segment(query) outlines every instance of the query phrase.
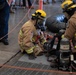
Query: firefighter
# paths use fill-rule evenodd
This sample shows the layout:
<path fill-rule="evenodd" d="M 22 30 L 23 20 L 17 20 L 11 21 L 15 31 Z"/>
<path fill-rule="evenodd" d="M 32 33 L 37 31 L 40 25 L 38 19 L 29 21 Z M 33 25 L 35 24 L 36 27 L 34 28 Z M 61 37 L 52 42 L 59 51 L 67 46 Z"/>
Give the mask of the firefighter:
<path fill-rule="evenodd" d="M 72 52 L 73 52 L 74 56 L 75 57 L 76 57 L 76 43 L 75 45 L 76 41 L 75 42 L 76 38 L 75 40 L 76 36 L 76 5 L 73 1 L 69 0 L 64 1 L 61 5 L 61 6 L 63 10 L 63 12 L 67 19 L 67 24 L 68 24 L 64 34 L 62 36 L 63 39 L 64 37 L 70 40 L 72 39 L 73 40 L 74 48 Z M 76 59 L 76 58 L 75 58 L 75 59 Z"/>
<path fill-rule="evenodd" d="M 44 25 L 44 23 L 46 15 L 45 11 L 41 10 L 36 10 L 34 14 L 32 14 L 32 18 L 23 25 L 20 30 L 18 38 L 18 42 L 21 49 L 21 52 L 26 52 L 29 56 L 30 59 L 33 59 L 37 56 L 41 54 L 42 54 L 43 51 L 42 48 L 43 50 L 42 46 L 46 41 L 46 39 L 45 39 L 41 30 L 42 29 L 43 31 L 44 27 L 43 29 Z"/>

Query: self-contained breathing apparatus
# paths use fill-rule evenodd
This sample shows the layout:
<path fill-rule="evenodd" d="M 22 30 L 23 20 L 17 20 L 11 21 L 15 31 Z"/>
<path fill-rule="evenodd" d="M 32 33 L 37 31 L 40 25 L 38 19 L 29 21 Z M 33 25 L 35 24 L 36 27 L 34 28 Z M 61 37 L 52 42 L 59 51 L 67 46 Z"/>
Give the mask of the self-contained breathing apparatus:
<path fill-rule="evenodd" d="M 68 39 L 67 38 L 63 38 L 63 40 L 61 37 L 64 32 L 64 31 L 61 32 L 60 30 L 59 34 L 58 32 L 48 44 L 48 42 L 44 44 L 44 47 L 47 51 L 47 55 L 48 53 L 47 58 L 48 61 L 53 63 L 53 62 L 56 64 L 50 66 L 55 68 L 56 67 L 60 70 L 66 70 L 64 71 L 69 70 L 70 62 L 70 53 L 71 55 L 70 43 Z M 56 48 L 53 48 L 54 44 L 56 40 L 54 39 L 58 38 L 58 41 L 56 45 Z"/>

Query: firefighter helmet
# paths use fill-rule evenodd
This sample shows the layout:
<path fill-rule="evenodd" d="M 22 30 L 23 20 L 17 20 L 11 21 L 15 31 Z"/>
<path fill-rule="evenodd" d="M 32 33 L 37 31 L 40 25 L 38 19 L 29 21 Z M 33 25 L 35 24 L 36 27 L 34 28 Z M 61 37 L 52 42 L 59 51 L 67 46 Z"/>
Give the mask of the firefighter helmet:
<path fill-rule="evenodd" d="M 37 19 L 42 19 L 46 17 L 46 12 L 42 10 L 36 10 L 34 14 L 32 14 L 32 17 L 39 18 Z"/>
<path fill-rule="evenodd" d="M 76 4 L 71 0 L 68 0 L 64 1 L 61 5 L 61 6 L 63 10 L 63 12 L 64 12 L 74 9 L 72 8 L 76 8 Z"/>

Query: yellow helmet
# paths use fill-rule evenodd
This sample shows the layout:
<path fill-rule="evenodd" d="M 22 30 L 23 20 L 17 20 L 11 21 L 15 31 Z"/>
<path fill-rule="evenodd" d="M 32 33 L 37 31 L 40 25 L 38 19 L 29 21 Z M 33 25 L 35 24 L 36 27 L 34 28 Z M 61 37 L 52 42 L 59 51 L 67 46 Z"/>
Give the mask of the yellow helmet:
<path fill-rule="evenodd" d="M 68 0 L 64 1 L 61 5 L 61 6 L 63 10 L 63 11 L 67 11 L 72 9 L 76 7 L 76 4 L 71 0 Z"/>
<path fill-rule="evenodd" d="M 46 16 L 46 12 L 42 10 L 36 10 L 34 14 L 31 15 L 38 18 L 45 18 Z"/>
<path fill-rule="evenodd" d="M 64 0 L 67 1 L 74 1 L 72 0 Z"/>

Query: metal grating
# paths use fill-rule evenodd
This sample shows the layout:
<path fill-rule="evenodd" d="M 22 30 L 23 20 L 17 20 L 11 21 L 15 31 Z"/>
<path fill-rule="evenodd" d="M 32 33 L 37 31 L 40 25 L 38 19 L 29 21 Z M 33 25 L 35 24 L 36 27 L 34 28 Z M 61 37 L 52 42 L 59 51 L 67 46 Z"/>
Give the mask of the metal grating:
<path fill-rule="evenodd" d="M 11 68 L 5 67 L 7 68 L 2 67 L 1 69 L 0 67 L 0 75 L 61 75 L 61 73 L 60 74 L 55 72 L 56 73 L 52 72 L 50 73 L 43 71 L 44 72 L 39 71 L 29 70 L 24 70 L 16 68 Z M 40 69 L 47 70 L 51 70 L 52 69 L 49 65 L 39 64 L 35 63 L 23 62 L 19 61 L 14 64 L 11 65 L 14 66 L 19 67 L 32 68 Z M 65 72 L 65 75 L 69 75 L 70 74 L 66 74 Z M 76 74 L 72 74 L 72 75 L 76 75 Z M 62 75 L 64 75 L 64 74 L 63 72 Z M 55 70 L 55 69 L 54 68 L 54 70 Z"/>
<path fill-rule="evenodd" d="M 10 68 L 1 68 L 0 71 L 0 75 L 47 75 L 49 74 L 45 72 L 35 71 L 23 70 Z M 51 69 L 49 65 L 38 64 L 26 62 L 17 61 L 19 62 L 17 62 L 11 66 L 23 67 L 27 68 L 31 68 L 44 69 L 46 70 Z"/>

